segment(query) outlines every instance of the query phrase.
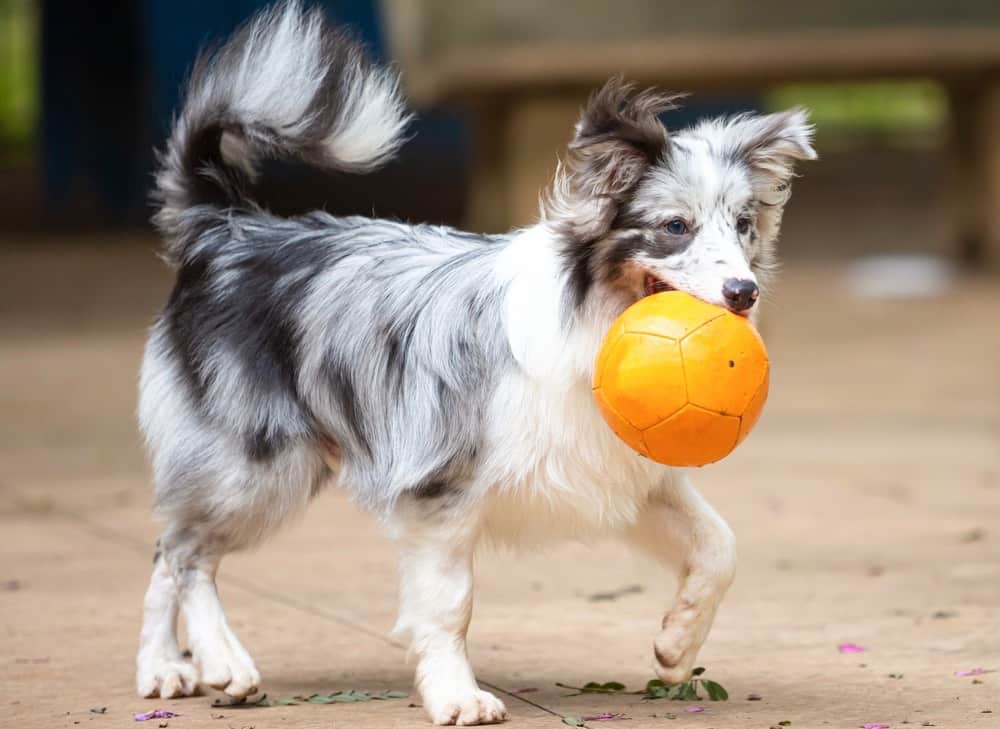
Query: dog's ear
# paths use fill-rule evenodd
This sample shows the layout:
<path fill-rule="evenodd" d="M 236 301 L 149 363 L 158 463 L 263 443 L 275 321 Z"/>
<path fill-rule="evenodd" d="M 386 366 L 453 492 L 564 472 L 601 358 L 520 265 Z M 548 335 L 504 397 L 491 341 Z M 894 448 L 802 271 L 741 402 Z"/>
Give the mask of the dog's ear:
<path fill-rule="evenodd" d="M 619 206 L 636 187 L 648 169 L 667 153 L 668 133 L 657 115 L 673 107 L 676 96 L 649 90 L 639 91 L 616 76 L 589 99 L 576 126 L 566 161 L 559 166 L 552 186 L 542 198 L 542 219 L 568 224 L 574 237 L 593 239 L 607 232 Z"/>
<path fill-rule="evenodd" d="M 751 264 L 761 282 L 773 268 L 775 259 L 774 247 L 780 232 L 784 208 L 790 196 L 794 165 L 798 160 L 814 160 L 817 156 L 812 144 L 814 130 L 804 109 L 795 109 L 767 115 L 740 115 L 726 122 L 722 131 L 725 157 L 745 166 L 748 171 L 754 195 L 760 204 L 757 222 L 757 229 L 760 241 Z"/>
<path fill-rule="evenodd" d="M 817 155 L 812 145 L 814 129 L 809 122 L 807 112 L 801 108 L 767 115 L 743 115 L 735 117 L 727 123 L 723 131 L 728 156 L 746 164 L 750 171 L 754 188 L 766 203 L 773 204 L 787 197 L 785 193 L 794 174 L 794 165 L 796 161 L 816 159 Z"/>

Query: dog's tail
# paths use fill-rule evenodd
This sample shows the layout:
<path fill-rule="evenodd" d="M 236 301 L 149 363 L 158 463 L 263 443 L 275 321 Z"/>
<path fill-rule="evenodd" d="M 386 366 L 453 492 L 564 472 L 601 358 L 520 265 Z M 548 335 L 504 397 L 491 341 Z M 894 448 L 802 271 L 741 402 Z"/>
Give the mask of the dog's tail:
<path fill-rule="evenodd" d="M 183 105 L 165 149 L 160 155 L 154 197 L 158 210 L 152 219 L 166 239 L 166 259 L 179 263 L 189 242 L 196 237 L 207 208 L 256 207 L 253 191 L 259 160 L 269 157 L 293 157 L 317 166 L 357 172 L 369 171 L 392 157 L 404 140 L 403 135 L 410 117 L 399 94 L 398 76 L 390 69 L 374 67 L 367 59 L 361 46 L 326 22 L 320 9 L 304 10 L 299 0 L 289 0 L 257 15 L 220 48 L 202 53 L 193 69 Z"/>

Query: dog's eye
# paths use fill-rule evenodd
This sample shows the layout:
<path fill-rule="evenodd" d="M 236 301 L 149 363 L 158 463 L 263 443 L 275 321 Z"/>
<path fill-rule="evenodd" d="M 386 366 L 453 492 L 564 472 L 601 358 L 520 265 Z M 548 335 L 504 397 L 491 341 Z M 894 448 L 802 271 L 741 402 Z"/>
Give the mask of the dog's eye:
<path fill-rule="evenodd" d="M 737 220 L 736 227 L 737 231 L 739 235 L 744 235 L 748 233 L 752 224 L 752 220 L 748 217 L 741 217 Z"/>
<path fill-rule="evenodd" d="M 687 223 L 682 219 L 676 218 L 669 221 L 666 225 L 666 231 L 672 235 L 683 235 L 687 233 L 689 229 Z"/>

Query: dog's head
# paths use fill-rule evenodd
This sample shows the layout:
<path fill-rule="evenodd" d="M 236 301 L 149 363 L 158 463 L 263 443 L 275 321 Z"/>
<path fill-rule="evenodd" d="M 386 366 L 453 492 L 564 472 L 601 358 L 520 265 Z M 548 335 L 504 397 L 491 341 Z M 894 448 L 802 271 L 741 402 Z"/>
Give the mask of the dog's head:
<path fill-rule="evenodd" d="M 757 301 L 759 284 L 774 264 L 774 247 L 796 160 L 816 158 L 811 144 L 812 128 L 803 109 L 767 115 L 744 115 L 704 122 L 690 129 L 668 134 L 658 115 L 671 108 L 676 97 L 651 91 L 639 91 L 615 78 L 589 100 L 576 127 L 568 154 L 542 204 L 543 219 L 562 236 L 573 304 L 579 307 L 596 288 L 619 295 L 627 303 L 660 290 L 677 289 L 745 314 Z"/>

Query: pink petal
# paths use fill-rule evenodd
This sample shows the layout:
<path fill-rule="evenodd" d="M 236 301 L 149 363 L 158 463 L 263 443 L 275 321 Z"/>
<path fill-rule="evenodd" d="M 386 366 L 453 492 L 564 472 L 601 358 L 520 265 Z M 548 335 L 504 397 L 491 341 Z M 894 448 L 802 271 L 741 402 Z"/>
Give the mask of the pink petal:
<path fill-rule="evenodd" d="M 843 643 L 838 645 L 838 651 L 843 654 L 864 652 L 866 649 L 859 645 L 852 643 Z"/>
<path fill-rule="evenodd" d="M 960 677 L 977 676 L 995 672 L 993 669 L 985 669 L 981 667 L 969 669 L 955 672 L 954 675 Z"/>
<path fill-rule="evenodd" d="M 861 729 L 890 729 L 890 725 L 883 723 L 866 723 L 861 725 Z"/>
<path fill-rule="evenodd" d="M 167 710 L 161 709 L 158 709 L 147 712 L 134 714 L 134 721 L 147 721 L 153 719 L 165 719 L 180 716 L 180 714 Z"/>
<path fill-rule="evenodd" d="M 701 713 L 705 711 L 704 707 L 697 706 L 687 707 L 686 712 L 691 713 Z"/>

